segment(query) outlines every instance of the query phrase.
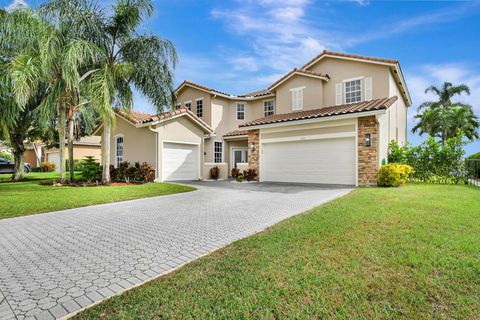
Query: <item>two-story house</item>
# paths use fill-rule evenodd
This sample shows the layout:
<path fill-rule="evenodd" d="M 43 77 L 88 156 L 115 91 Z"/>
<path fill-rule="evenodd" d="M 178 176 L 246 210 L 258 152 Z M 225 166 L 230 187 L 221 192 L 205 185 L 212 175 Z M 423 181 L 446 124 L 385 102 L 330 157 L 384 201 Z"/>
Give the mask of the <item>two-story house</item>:
<path fill-rule="evenodd" d="M 189 81 L 184 81 L 176 91 L 178 103 L 172 111 L 157 116 L 133 112 L 128 115 L 119 115 L 119 120 L 112 136 L 112 165 L 122 160 L 151 162 L 156 167 L 158 180 L 164 181 L 177 180 L 208 179 L 210 169 L 217 165 L 221 170 L 221 178 L 227 178 L 232 168 L 255 169 L 261 181 L 355 185 L 376 185 L 378 167 L 387 161 L 389 141 L 396 140 L 401 146 L 407 142 L 407 108 L 412 102 L 398 61 L 325 51 L 301 67 L 294 69 L 266 89 L 242 95 L 232 95 Z"/>

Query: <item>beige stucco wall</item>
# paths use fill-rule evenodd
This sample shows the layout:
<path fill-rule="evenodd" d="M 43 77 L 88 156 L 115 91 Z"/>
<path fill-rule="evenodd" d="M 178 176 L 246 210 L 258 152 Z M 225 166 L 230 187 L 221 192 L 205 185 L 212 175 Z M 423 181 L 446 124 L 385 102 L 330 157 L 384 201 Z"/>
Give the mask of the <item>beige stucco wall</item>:
<path fill-rule="evenodd" d="M 162 147 L 164 142 L 176 142 L 194 144 L 199 146 L 199 152 L 200 164 L 203 164 L 203 151 L 202 143 L 204 132 L 201 128 L 186 116 L 182 116 L 162 123 L 157 125 L 155 129 L 158 133 L 158 153 L 156 157 L 158 162 L 158 173 L 157 178 L 161 180 L 162 156 Z M 199 178 L 203 178 L 203 165 L 200 165 Z M 152 149 L 155 149 L 155 140 L 152 144 Z"/>
<path fill-rule="evenodd" d="M 196 103 L 197 99 L 203 98 L 203 116 L 200 118 L 209 125 L 211 125 L 212 121 L 211 99 L 211 95 L 204 91 L 187 86 L 181 90 L 177 97 L 177 102 L 183 107 L 185 107 L 185 102 L 191 101 L 192 107 L 192 112 L 196 115 L 197 108 Z"/>
<path fill-rule="evenodd" d="M 347 79 L 361 77 L 372 77 L 372 95 L 373 99 L 389 97 L 389 77 L 390 73 L 389 68 L 390 67 L 376 64 L 352 61 L 342 59 L 330 58 L 324 58 L 309 68 L 308 70 L 318 72 L 327 73 L 331 78 L 323 87 L 323 106 L 330 106 L 335 105 L 335 84 Z M 362 89 L 364 92 L 364 85 L 362 80 Z M 362 96 L 365 94 L 362 91 Z"/>
<path fill-rule="evenodd" d="M 92 156 L 99 161 L 101 160 L 101 147 L 99 146 L 95 146 L 75 145 L 73 149 L 73 158 L 76 159 L 83 159 L 87 156 Z"/>
<path fill-rule="evenodd" d="M 276 112 L 277 114 L 293 112 L 299 110 L 292 110 L 292 93 L 290 89 L 301 87 L 305 87 L 303 90 L 303 110 L 322 107 L 323 103 L 323 80 L 301 75 L 295 75 L 276 88 Z"/>
<path fill-rule="evenodd" d="M 407 141 L 407 110 L 405 102 L 402 97 L 400 91 L 392 74 L 390 72 L 389 77 L 389 88 L 390 96 L 397 96 L 398 100 L 390 107 L 388 111 L 389 117 L 389 128 L 390 126 L 389 134 L 390 140 L 396 140 L 402 147 Z"/>
<path fill-rule="evenodd" d="M 118 116 L 117 115 L 115 125 L 112 130 L 110 149 L 110 164 L 115 165 L 115 137 L 122 134 L 124 138 L 123 146 L 124 150 L 124 155 L 123 160 L 132 163 L 139 162 L 141 163 L 146 162 L 153 166 L 156 164 L 155 145 L 155 134 L 146 127 L 144 128 L 137 128 L 129 122 Z"/>

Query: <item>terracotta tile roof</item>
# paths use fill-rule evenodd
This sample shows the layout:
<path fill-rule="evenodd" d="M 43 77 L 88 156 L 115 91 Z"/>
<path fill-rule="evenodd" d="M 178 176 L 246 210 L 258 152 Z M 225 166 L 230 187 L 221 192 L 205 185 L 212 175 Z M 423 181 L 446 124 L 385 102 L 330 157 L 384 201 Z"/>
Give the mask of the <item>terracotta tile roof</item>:
<path fill-rule="evenodd" d="M 184 80 L 182 83 L 175 91 L 177 91 L 184 85 L 189 85 L 203 90 L 217 93 L 228 96 L 232 96 L 233 97 L 232 95 L 221 91 L 216 90 L 212 88 L 207 87 L 203 85 L 193 82 L 189 80 Z"/>
<path fill-rule="evenodd" d="M 387 109 L 398 99 L 396 95 L 390 98 L 383 98 L 369 101 L 325 107 L 289 113 L 273 115 L 262 118 L 240 125 L 239 127 L 247 127 L 251 126 L 276 123 L 308 119 L 332 116 L 378 110 Z"/>
<path fill-rule="evenodd" d="M 229 132 L 223 135 L 223 137 L 230 137 L 239 136 L 248 135 L 248 130 L 236 130 Z"/>
<path fill-rule="evenodd" d="M 360 55 L 343 53 L 324 50 L 324 51 L 312 59 L 300 68 L 302 69 L 306 68 L 311 64 L 320 58 L 325 55 L 330 55 L 334 56 L 350 58 L 366 60 L 378 62 L 382 62 L 395 64 L 398 63 L 398 60 L 381 58 L 364 56 Z"/>
<path fill-rule="evenodd" d="M 82 137 L 78 140 L 73 142 L 74 144 L 81 145 L 100 145 L 101 143 L 101 137 L 99 136 L 84 136 L 86 137 Z"/>
<path fill-rule="evenodd" d="M 142 124 L 159 121 L 165 120 L 181 114 L 187 114 L 192 117 L 210 131 L 213 132 L 213 131 L 208 124 L 198 117 L 192 112 L 186 108 L 183 107 L 176 110 L 163 113 L 157 115 L 139 112 L 132 111 L 127 113 L 120 111 L 116 111 L 121 115 L 126 118 L 134 124 Z"/>
<path fill-rule="evenodd" d="M 256 91 L 247 93 L 239 96 L 240 97 L 257 97 L 267 95 L 272 93 L 267 89 L 263 89 Z"/>
<path fill-rule="evenodd" d="M 278 80 L 273 83 L 269 88 L 270 89 L 271 89 L 277 86 L 277 85 L 285 80 L 294 74 L 298 74 L 311 75 L 326 78 L 330 78 L 328 74 L 310 71 L 302 69 L 296 68 L 291 71 Z"/>

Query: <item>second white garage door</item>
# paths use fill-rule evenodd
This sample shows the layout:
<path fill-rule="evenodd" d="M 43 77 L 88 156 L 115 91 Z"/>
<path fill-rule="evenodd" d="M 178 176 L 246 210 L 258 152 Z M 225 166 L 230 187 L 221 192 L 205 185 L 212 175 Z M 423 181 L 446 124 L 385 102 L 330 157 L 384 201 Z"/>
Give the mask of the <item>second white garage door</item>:
<path fill-rule="evenodd" d="M 331 139 L 285 142 L 262 144 L 263 150 L 261 151 L 262 163 L 260 171 L 262 181 L 308 183 L 331 184 L 355 185 L 356 176 L 355 173 L 355 138 L 337 138 Z"/>
<path fill-rule="evenodd" d="M 199 177 L 199 163 L 198 146 L 196 145 L 173 143 L 164 143 L 162 155 L 162 175 L 164 181 L 187 180 L 197 180 Z"/>

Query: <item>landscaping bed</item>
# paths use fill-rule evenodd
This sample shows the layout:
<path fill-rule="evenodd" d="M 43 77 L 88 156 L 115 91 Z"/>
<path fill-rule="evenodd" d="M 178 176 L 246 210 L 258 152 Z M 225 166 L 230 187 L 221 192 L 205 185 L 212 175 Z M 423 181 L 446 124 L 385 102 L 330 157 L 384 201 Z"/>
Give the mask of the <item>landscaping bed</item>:
<path fill-rule="evenodd" d="M 433 318 L 450 319 L 475 319 L 480 313 L 480 203 L 480 189 L 461 185 L 408 184 L 399 188 L 361 188 L 344 197 L 285 221 L 257 235 L 236 242 L 210 255 L 191 263 L 177 271 L 107 301 L 77 315 L 76 319 L 291 319 L 425 319 Z"/>

